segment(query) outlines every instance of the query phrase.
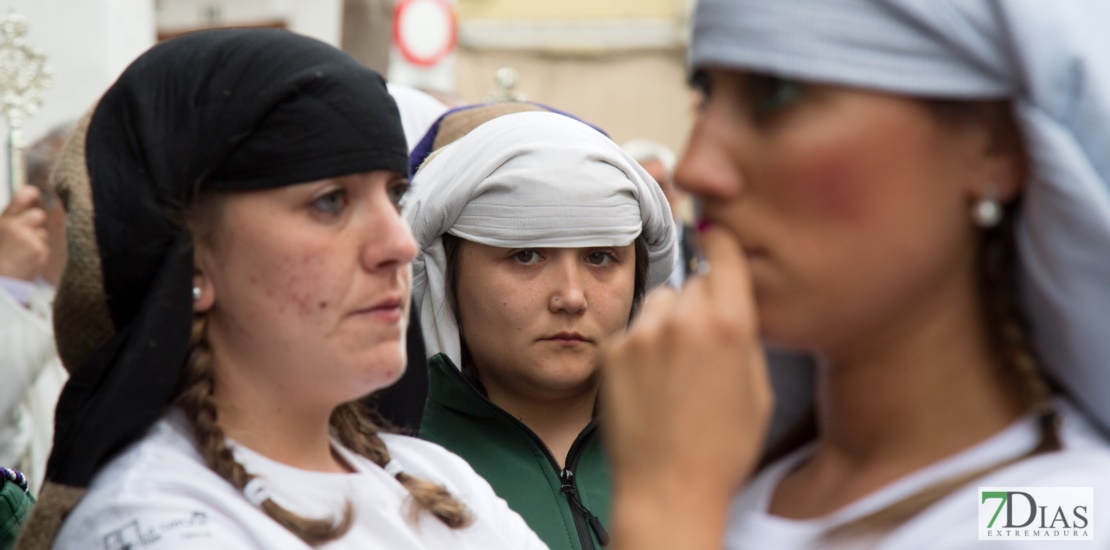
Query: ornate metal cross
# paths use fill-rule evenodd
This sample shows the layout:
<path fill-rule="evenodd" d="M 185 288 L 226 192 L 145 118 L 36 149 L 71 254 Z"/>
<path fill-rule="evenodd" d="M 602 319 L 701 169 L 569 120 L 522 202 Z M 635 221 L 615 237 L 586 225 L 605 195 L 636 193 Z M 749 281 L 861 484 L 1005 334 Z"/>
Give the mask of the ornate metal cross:
<path fill-rule="evenodd" d="M 11 10 L 4 19 L 0 20 L 0 113 L 6 121 L 8 128 L 8 140 L 9 192 L 13 193 L 27 182 L 23 159 L 22 126 L 23 120 L 36 112 L 42 102 L 45 92 L 52 82 L 52 72 L 46 65 L 46 57 L 40 50 L 27 44 L 25 38 L 28 28 L 26 18 Z"/>

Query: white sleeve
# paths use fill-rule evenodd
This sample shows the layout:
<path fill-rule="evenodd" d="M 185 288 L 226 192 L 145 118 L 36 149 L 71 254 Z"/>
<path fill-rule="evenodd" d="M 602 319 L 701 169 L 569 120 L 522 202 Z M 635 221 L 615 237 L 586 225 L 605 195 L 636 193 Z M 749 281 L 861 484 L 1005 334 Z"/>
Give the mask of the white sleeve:
<path fill-rule="evenodd" d="M 0 291 L 0 351 L 0 375 L 3 381 L 0 385 L 0 419 L 7 419 L 14 408 L 23 402 L 26 393 L 43 369 L 55 355 L 54 339 L 51 328 L 45 320 L 37 318 L 29 311 L 4 292 Z"/>

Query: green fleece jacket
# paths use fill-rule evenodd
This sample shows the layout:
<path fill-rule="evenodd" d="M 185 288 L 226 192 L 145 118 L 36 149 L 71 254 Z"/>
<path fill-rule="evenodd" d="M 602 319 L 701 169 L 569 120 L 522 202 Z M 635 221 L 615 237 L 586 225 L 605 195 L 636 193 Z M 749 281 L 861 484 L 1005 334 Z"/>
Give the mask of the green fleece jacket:
<path fill-rule="evenodd" d="M 20 532 L 28 518 L 35 499 L 26 489 L 15 482 L 0 477 L 0 550 L 8 550 L 13 548 Z"/>
<path fill-rule="evenodd" d="M 438 354 L 429 360 L 429 397 L 420 431 L 422 438 L 439 444 L 464 458 L 527 523 L 552 550 L 577 550 L 599 548 L 609 540 L 606 530 L 609 520 L 611 493 L 610 471 L 595 423 L 591 423 L 578 435 L 565 461 L 566 469 L 562 469 L 542 440 L 517 419 L 479 393 L 445 354 Z"/>

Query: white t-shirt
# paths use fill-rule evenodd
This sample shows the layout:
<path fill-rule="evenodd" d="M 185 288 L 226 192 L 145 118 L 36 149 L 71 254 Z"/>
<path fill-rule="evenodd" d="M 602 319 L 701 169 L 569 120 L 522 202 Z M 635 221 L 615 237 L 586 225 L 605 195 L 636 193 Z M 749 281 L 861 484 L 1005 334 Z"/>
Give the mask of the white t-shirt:
<path fill-rule="evenodd" d="M 190 426 L 181 413 L 175 410 L 156 423 L 144 438 L 119 455 L 97 474 L 84 498 L 67 519 L 54 544 L 55 549 L 97 548 L 106 550 L 231 549 L 305 549 L 310 547 L 250 503 L 245 496 L 207 467 L 194 442 Z M 237 460 L 251 473 L 264 478 L 263 485 L 273 499 L 287 509 L 309 518 L 337 517 L 348 500 L 354 511 L 353 527 L 342 538 L 317 548 L 326 549 L 542 549 L 547 547 L 466 462 L 438 445 L 409 437 L 382 434 L 393 460 L 400 463 L 406 473 L 443 485 L 471 509 L 476 521 L 464 529 L 451 529 L 426 512 L 420 512 L 415 523 L 410 521 L 408 492 L 397 480 L 371 461 L 333 443 L 356 473 L 328 473 L 305 471 L 270 460 L 242 446 L 234 446 Z"/>
<path fill-rule="evenodd" d="M 1025 550 L 1066 548 L 1110 548 L 1110 446 L 1073 407 L 1061 400 L 1056 403 L 1063 422 L 1061 432 L 1064 449 L 1024 460 L 977 479 L 957 490 L 904 524 L 874 540 L 844 542 L 842 547 L 888 549 L 975 549 L 994 550 L 1006 548 Z M 799 450 L 764 469 L 733 501 L 725 548 L 732 550 L 773 548 L 777 550 L 831 548 L 821 537 L 829 529 L 866 516 L 934 484 L 972 470 L 998 463 L 1030 449 L 1039 441 L 1039 431 L 1033 418 L 1027 416 L 993 437 L 973 447 L 896 481 L 824 517 L 806 520 L 794 520 L 768 514 L 768 507 L 779 481 L 814 450 L 812 446 Z M 978 531 L 978 487 L 1094 487 L 1095 507 L 1090 521 L 1095 541 L 980 541 Z"/>

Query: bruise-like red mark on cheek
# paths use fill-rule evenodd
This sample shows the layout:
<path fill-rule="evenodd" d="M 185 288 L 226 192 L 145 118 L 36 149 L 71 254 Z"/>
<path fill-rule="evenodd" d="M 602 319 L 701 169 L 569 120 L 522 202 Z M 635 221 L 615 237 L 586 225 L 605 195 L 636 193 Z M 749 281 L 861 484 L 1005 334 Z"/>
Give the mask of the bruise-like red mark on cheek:
<path fill-rule="evenodd" d="M 867 173 L 860 165 L 869 154 L 851 146 L 830 145 L 794 157 L 781 172 L 782 177 L 774 183 L 778 195 L 796 207 L 801 214 L 826 218 L 853 220 L 866 217 L 876 190 L 870 188 Z"/>

